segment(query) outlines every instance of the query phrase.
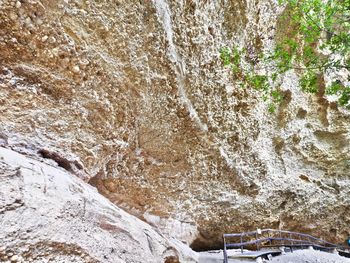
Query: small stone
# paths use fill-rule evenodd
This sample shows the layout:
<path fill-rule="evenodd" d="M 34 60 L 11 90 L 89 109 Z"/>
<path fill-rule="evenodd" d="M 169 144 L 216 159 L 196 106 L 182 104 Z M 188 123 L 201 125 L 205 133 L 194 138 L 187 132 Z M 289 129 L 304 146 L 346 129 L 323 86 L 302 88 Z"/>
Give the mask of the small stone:
<path fill-rule="evenodd" d="M 9 14 L 10 19 L 13 20 L 17 20 L 18 19 L 18 15 L 16 13 L 12 12 Z"/>
<path fill-rule="evenodd" d="M 32 23 L 32 21 L 30 17 L 28 17 L 25 19 L 25 23 L 28 25 L 31 25 Z"/>
<path fill-rule="evenodd" d="M 25 15 L 25 10 L 24 9 L 20 9 L 18 12 L 20 15 L 24 17 Z"/>
<path fill-rule="evenodd" d="M 69 58 L 65 57 L 66 58 L 62 59 L 61 65 L 64 67 L 67 67 L 68 66 L 70 62 Z"/>
<path fill-rule="evenodd" d="M 46 35 L 44 36 L 43 36 L 41 40 L 42 42 L 46 42 L 47 41 L 49 37 Z"/>
<path fill-rule="evenodd" d="M 13 255 L 10 259 L 11 262 L 17 262 L 19 259 L 20 258 L 16 255 Z"/>
<path fill-rule="evenodd" d="M 59 48 L 56 48 L 52 49 L 52 54 L 57 57 L 59 54 Z"/>
<path fill-rule="evenodd" d="M 80 65 L 85 66 L 89 65 L 90 64 L 89 60 L 85 59 L 83 59 L 80 61 Z"/>
<path fill-rule="evenodd" d="M 56 42 L 56 38 L 52 36 L 52 37 L 49 38 L 49 43 L 53 44 L 54 43 Z"/>
<path fill-rule="evenodd" d="M 36 24 L 38 25 L 42 25 L 43 23 L 43 21 L 42 20 L 38 18 L 37 20 L 36 18 Z"/>
<path fill-rule="evenodd" d="M 15 5 L 16 8 L 20 8 L 21 6 L 21 2 L 19 1 L 17 1 Z"/>
<path fill-rule="evenodd" d="M 72 70 L 74 73 L 79 73 L 80 71 L 79 65 L 78 67 L 77 65 L 73 67 Z"/>
<path fill-rule="evenodd" d="M 6 246 L 1 246 L 0 248 L 0 252 L 4 252 L 6 250 Z"/>

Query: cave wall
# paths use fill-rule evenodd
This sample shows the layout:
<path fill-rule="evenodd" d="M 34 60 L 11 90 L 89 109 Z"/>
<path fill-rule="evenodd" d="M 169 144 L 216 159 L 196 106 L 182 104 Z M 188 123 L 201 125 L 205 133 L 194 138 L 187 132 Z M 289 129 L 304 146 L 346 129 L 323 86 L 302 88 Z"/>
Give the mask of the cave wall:
<path fill-rule="evenodd" d="M 197 248 L 214 247 L 220 241 L 222 232 L 235 232 L 262 227 L 282 228 L 307 232 L 332 240 L 340 241 L 349 234 L 350 217 L 347 212 L 350 207 L 348 170 L 350 166 L 349 125 L 350 114 L 326 99 L 322 91 L 316 96 L 309 96 L 298 91 L 296 73 L 290 72 L 285 76 L 283 89 L 287 98 L 275 114 L 269 114 L 257 92 L 238 88 L 228 69 L 223 68 L 219 56 L 219 48 L 234 42 L 248 45 L 250 52 L 272 47 L 278 25 L 276 21 L 282 10 L 275 2 L 266 0 L 176 1 L 165 0 L 143 1 L 24 0 L 20 1 L 1 0 L 0 8 L 0 145 L 36 158 L 45 158 L 97 187 L 100 192 L 120 207 L 159 228 L 167 235 L 177 237 Z"/>

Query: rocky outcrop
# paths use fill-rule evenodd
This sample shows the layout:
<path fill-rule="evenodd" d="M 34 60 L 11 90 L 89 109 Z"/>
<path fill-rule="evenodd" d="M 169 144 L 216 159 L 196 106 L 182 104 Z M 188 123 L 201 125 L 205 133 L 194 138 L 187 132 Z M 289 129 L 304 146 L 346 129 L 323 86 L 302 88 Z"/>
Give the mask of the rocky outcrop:
<path fill-rule="evenodd" d="M 240 231 L 258 227 L 272 227 L 303 231 L 335 241 L 341 241 L 348 234 L 350 199 L 348 170 L 350 165 L 349 128 L 349 113 L 339 108 L 327 99 L 322 91 L 315 97 L 302 94 L 297 87 L 297 76 L 291 71 L 285 78 L 283 89 L 287 99 L 275 115 L 270 115 L 256 93 L 236 87 L 229 70 L 222 67 L 218 54 L 220 47 L 236 42 L 249 44 L 252 54 L 258 49 L 271 47 L 276 31 L 276 19 L 282 10 L 269 0 L 177 1 L 162 0 L 144 1 L 25 0 L 21 1 L 0 0 L 0 100 L 1 144 L 16 151 L 45 158 L 96 186 L 103 195 L 129 212 L 156 226 L 168 235 L 177 237 L 198 249 L 219 246 L 222 232 Z"/>
<path fill-rule="evenodd" d="M 196 254 L 180 242 L 173 239 L 167 239 L 147 224 L 121 210 L 101 195 L 95 189 L 61 168 L 49 165 L 0 147 L 0 262 L 68 262 L 153 262 L 197 262 Z"/>

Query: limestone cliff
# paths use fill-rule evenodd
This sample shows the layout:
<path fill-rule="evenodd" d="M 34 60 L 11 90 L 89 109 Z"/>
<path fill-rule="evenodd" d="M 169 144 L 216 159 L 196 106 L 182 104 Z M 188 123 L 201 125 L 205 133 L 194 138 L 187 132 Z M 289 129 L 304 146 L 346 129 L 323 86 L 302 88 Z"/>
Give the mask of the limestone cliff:
<path fill-rule="evenodd" d="M 284 88 L 286 100 L 275 114 L 269 114 L 256 93 L 236 87 L 229 71 L 223 68 L 218 56 L 220 47 L 236 42 L 248 44 L 253 50 L 271 47 L 278 27 L 277 18 L 282 11 L 273 0 L 228 0 L 212 1 L 190 0 L 114 1 L 56 0 L 0 0 L 0 141 L 3 146 L 25 154 L 48 159 L 96 186 L 101 193 L 122 208 L 161 229 L 165 234 L 179 238 L 198 249 L 218 246 L 221 233 L 261 227 L 271 227 L 305 231 L 327 239 L 340 241 L 349 234 L 350 182 L 348 171 L 350 165 L 349 128 L 350 114 L 327 100 L 321 90 L 315 98 L 301 93 L 297 87 L 297 76 L 291 72 L 285 77 Z"/>
<path fill-rule="evenodd" d="M 174 239 L 167 239 L 144 222 L 128 214 L 111 203 L 103 197 L 92 187 L 63 170 L 47 163 L 38 161 L 0 147 L 0 220 L 1 224 L 0 243 L 0 262 L 43 262 L 82 263 L 109 262 L 113 263 L 138 262 L 162 263 L 189 262 L 197 262 L 197 255 L 178 241 Z"/>

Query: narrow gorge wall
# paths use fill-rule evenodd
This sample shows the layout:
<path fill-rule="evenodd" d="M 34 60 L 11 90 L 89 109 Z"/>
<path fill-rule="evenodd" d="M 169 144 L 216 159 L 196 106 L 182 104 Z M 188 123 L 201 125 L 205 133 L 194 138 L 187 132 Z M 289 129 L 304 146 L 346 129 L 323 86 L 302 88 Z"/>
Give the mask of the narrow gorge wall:
<path fill-rule="evenodd" d="M 99 194 L 94 188 L 67 172 L 42 161 L 36 160 L 4 148 L 0 146 L 0 220 L 1 224 L 0 241 L 0 262 L 15 262 L 24 263 L 31 262 L 40 263 L 44 262 L 67 263 L 95 263 L 100 262 L 123 263 L 129 262 L 170 263 L 177 263 L 182 262 L 191 263 L 198 262 L 198 256 L 181 242 L 172 238 L 166 238 L 149 225 L 134 217 L 114 205 L 107 199 Z"/>
<path fill-rule="evenodd" d="M 327 239 L 340 241 L 349 234 L 350 184 L 348 172 L 350 166 L 349 125 L 350 115 L 326 99 L 321 91 L 313 97 L 301 93 L 297 87 L 297 77 L 291 72 L 285 77 L 284 88 L 287 99 L 275 114 L 269 114 L 256 93 L 236 87 L 228 69 L 223 68 L 218 55 L 220 47 L 236 42 L 249 44 L 251 53 L 258 49 L 271 47 L 276 31 L 276 20 L 281 11 L 274 1 L 263 0 L 179 1 L 164 0 L 144 1 L 24 0 L 18 1 L 0 0 L 0 145 L 37 158 L 45 158 L 96 186 L 102 194 L 127 211 L 160 228 L 165 234 L 178 237 L 198 249 L 218 246 L 223 232 L 239 231 L 259 227 L 282 228 L 309 232 Z"/>

